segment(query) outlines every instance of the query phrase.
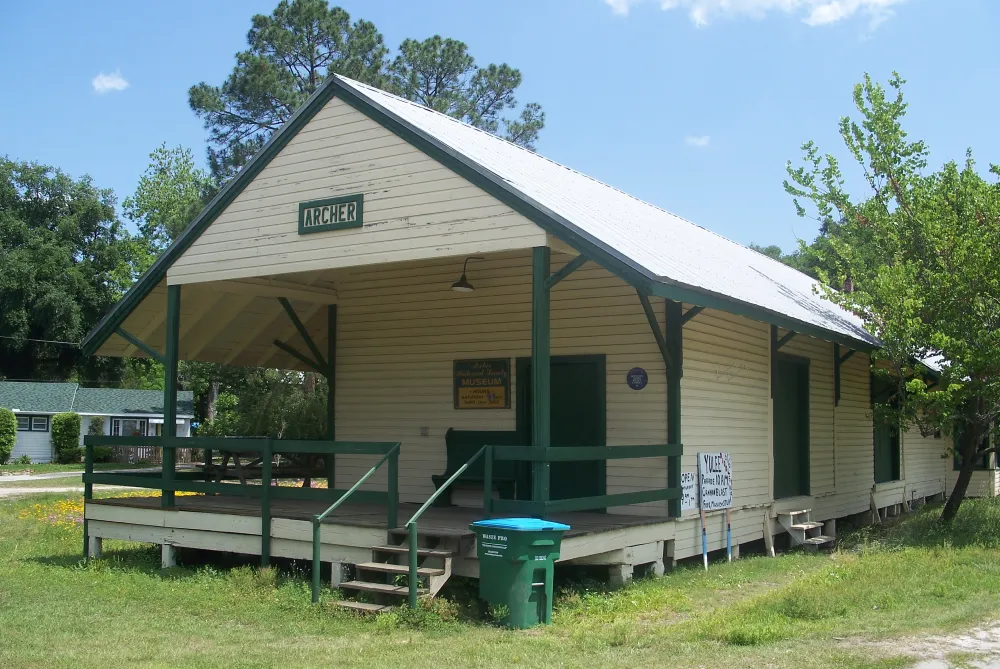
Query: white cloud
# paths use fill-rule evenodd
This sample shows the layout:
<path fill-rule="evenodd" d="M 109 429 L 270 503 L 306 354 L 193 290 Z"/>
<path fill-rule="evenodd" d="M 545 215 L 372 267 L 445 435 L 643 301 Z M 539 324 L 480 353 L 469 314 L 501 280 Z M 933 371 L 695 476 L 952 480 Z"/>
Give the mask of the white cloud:
<path fill-rule="evenodd" d="M 665 11 L 679 9 L 686 10 L 692 22 L 699 26 L 707 25 L 716 19 L 730 19 L 742 17 L 761 19 L 774 12 L 798 16 L 809 26 L 823 26 L 859 15 L 867 17 L 871 31 L 894 14 L 893 7 L 909 0 L 659 0 L 660 8 Z M 645 0 L 604 0 L 615 14 L 628 15 L 630 8 Z"/>
<path fill-rule="evenodd" d="M 712 138 L 708 135 L 703 135 L 701 136 L 686 136 L 684 140 L 686 145 L 699 148 L 704 148 L 709 146 Z"/>
<path fill-rule="evenodd" d="M 122 91 L 129 87 L 129 82 L 121 76 L 121 72 L 117 70 L 112 73 L 100 73 L 92 79 L 92 85 L 95 92 L 102 94 L 114 91 Z"/>

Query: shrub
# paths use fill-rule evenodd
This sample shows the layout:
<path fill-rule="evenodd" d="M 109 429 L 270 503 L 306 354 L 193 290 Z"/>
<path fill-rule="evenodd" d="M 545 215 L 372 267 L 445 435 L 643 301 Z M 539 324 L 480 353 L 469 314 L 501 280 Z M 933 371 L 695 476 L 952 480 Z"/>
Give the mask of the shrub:
<path fill-rule="evenodd" d="M 62 464 L 76 463 L 80 461 L 82 453 L 80 445 L 81 421 L 79 414 L 68 412 L 54 415 L 51 422 L 51 439 L 53 447 L 56 453 L 57 461 Z"/>
<path fill-rule="evenodd" d="M 95 416 L 90 419 L 88 430 L 88 435 L 105 435 L 105 421 L 103 416 Z"/>
<path fill-rule="evenodd" d="M 14 414 L 10 409 L 4 408 L 0 408 L 0 464 L 6 464 L 12 454 L 17 438 L 17 420 Z"/>
<path fill-rule="evenodd" d="M 114 455 L 114 449 L 109 446 L 94 446 L 93 453 L 94 462 L 99 463 L 111 463 Z"/>
<path fill-rule="evenodd" d="M 31 457 L 27 455 L 22 455 L 12 461 L 12 464 L 16 465 L 21 466 L 31 465 L 32 463 Z"/>

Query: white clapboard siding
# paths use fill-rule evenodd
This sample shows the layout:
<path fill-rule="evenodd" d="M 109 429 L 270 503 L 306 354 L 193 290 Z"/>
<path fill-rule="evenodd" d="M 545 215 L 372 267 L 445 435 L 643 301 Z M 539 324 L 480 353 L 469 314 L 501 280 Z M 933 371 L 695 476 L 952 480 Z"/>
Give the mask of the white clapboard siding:
<path fill-rule="evenodd" d="M 54 453 L 51 442 L 51 433 L 47 431 L 18 431 L 15 445 L 10 458 L 12 460 L 27 455 L 33 463 L 47 463 L 53 461 Z"/>
<path fill-rule="evenodd" d="M 952 459 L 950 454 L 945 457 L 946 451 L 951 445 L 951 437 L 922 436 L 918 428 L 912 427 L 902 434 L 902 475 L 907 487 L 907 494 L 916 497 L 925 497 L 948 491 L 948 483 L 952 468 Z"/>
<path fill-rule="evenodd" d="M 167 271 L 169 283 L 188 283 L 319 270 L 528 248 L 545 244 L 545 233 L 530 221 L 338 99 L 333 99 L 293 138 Z M 298 206 L 301 202 L 364 192 L 363 228 L 298 235 Z"/>
<path fill-rule="evenodd" d="M 733 460 L 734 507 L 768 503 L 770 496 L 769 353 L 768 325 L 716 310 L 705 310 L 684 325 L 684 375 L 682 379 L 682 439 L 684 444 L 683 471 L 697 472 L 697 452 L 729 452 Z M 697 516 L 697 510 L 689 510 L 685 514 Z"/>

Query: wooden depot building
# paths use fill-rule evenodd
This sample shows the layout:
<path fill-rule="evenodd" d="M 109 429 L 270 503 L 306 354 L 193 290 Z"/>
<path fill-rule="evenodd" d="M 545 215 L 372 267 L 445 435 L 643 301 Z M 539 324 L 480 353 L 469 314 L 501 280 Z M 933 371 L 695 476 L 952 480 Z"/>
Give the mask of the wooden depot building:
<path fill-rule="evenodd" d="M 816 295 L 812 278 L 655 206 L 452 118 L 346 78 L 332 76 L 203 211 L 83 342 L 88 355 L 157 357 L 167 365 L 166 426 L 172 425 L 178 359 L 315 371 L 329 378 L 331 393 L 326 441 L 185 438 L 220 463 L 195 472 L 174 470 L 175 433 L 154 439 L 165 450 L 162 476 L 87 474 L 87 483 L 122 483 L 164 490 L 161 498 L 87 500 L 88 552 L 99 551 L 102 537 L 162 543 L 167 565 L 178 546 L 356 565 L 355 576 L 342 587 L 392 594 L 405 590 L 363 576 L 407 570 L 408 555 L 432 595 L 450 574 L 479 574 L 468 522 L 488 516 L 546 516 L 572 526 L 563 543 L 562 562 L 608 565 L 615 580 L 627 580 L 638 565 L 653 569 L 702 552 L 699 510 L 682 503 L 682 475 L 695 472 L 698 452 L 726 452 L 732 459 L 732 533 L 734 547 L 788 532 L 792 543 L 826 543 L 836 530 L 833 520 L 947 492 L 952 474 L 942 439 L 883 429 L 877 444 L 872 420 L 869 352 L 879 345 L 855 317 Z M 297 454 L 312 475 L 330 478 L 330 489 L 254 485 L 284 476 L 275 453 Z M 725 547 L 724 513 L 707 515 L 708 550 Z M 419 556 L 401 542 L 414 526 Z M 134 438 L 93 437 L 88 444 L 124 443 Z M 408 521 L 438 490 L 442 491 L 412 524 Z"/>

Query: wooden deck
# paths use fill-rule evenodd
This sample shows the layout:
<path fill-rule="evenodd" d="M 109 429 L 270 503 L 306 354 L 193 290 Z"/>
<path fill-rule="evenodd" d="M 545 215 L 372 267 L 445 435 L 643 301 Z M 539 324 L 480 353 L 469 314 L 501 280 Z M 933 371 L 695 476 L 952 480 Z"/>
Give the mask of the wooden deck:
<path fill-rule="evenodd" d="M 620 515 L 605 513 L 572 512 L 554 515 L 551 520 L 569 525 L 571 529 L 565 536 L 569 538 L 668 522 L 669 517 Z M 178 496 L 175 500 L 177 511 L 239 516 L 260 517 L 260 501 L 251 498 L 232 496 Z M 484 517 L 481 509 L 454 506 L 429 508 L 418 522 L 420 531 L 456 534 L 466 534 L 470 524 Z M 384 505 L 347 503 L 326 519 L 325 524 L 364 528 L 386 529 L 386 509 Z M 328 507 L 329 503 L 295 500 L 271 500 L 271 517 L 310 522 L 314 515 L 321 513 Z M 160 497 L 99 498 L 88 502 L 88 506 L 95 505 L 162 510 Z M 398 514 L 401 527 L 419 508 L 418 504 L 400 503 Z"/>

